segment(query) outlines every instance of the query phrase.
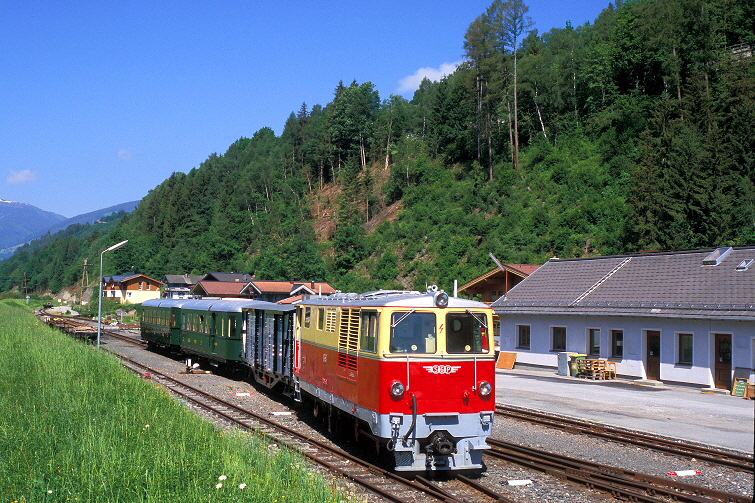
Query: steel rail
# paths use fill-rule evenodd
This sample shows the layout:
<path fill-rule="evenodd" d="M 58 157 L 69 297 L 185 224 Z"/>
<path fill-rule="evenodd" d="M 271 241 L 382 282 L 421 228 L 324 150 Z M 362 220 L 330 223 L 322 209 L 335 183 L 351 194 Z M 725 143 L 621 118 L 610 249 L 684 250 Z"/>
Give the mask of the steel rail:
<path fill-rule="evenodd" d="M 457 475 L 457 479 L 473 488 L 474 489 L 484 494 L 493 499 L 498 503 L 520 503 L 520 501 L 511 499 L 463 475 Z"/>
<path fill-rule="evenodd" d="M 606 491 L 620 498 L 650 503 L 660 503 L 666 500 L 660 498 L 670 498 L 674 501 L 686 503 L 708 503 L 713 502 L 736 503 L 751 503 L 752 499 L 748 496 L 716 490 L 697 485 L 688 484 L 587 461 L 489 438 L 488 442 L 492 449 L 485 454 L 526 466 L 531 468 L 583 484 L 589 487 Z"/>
<path fill-rule="evenodd" d="M 658 437 L 637 432 L 631 432 L 621 428 L 608 425 L 591 423 L 586 421 L 562 416 L 555 416 L 551 413 L 515 407 L 508 405 L 496 405 L 496 414 L 563 430 L 572 433 L 586 434 L 613 441 L 626 443 L 685 457 L 693 457 L 713 464 L 727 466 L 751 472 L 755 467 L 753 456 L 721 451 L 676 440 Z"/>
<path fill-rule="evenodd" d="M 252 412 L 242 408 L 159 372 L 129 358 L 120 358 L 129 366 L 136 366 L 139 374 L 149 373 L 151 378 L 182 398 L 245 429 L 257 432 L 300 453 L 309 459 L 337 474 L 392 502 L 405 503 L 416 501 L 416 495 L 406 500 L 407 491 L 416 491 L 441 501 L 451 503 L 461 503 L 459 500 L 437 490 L 378 467 L 361 459 Z"/>

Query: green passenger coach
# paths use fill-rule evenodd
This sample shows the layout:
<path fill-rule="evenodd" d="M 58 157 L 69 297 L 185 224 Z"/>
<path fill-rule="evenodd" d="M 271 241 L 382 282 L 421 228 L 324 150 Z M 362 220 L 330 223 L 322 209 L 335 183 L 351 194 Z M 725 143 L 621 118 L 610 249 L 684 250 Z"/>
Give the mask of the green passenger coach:
<path fill-rule="evenodd" d="M 140 322 L 142 338 L 150 346 L 165 347 L 180 346 L 181 317 L 181 305 L 191 301 L 187 300 L 171 299 L 153 299 L 142 302 L 142 309 Z"/>
<path fill-rule="evenodd" d="M 146 301 L 142 304 L 141 331 L 143 340 L 153 347 L 160 346 L 218 364 L 225 364 L 227 368 L 244 369 L 260 383 L 272 387 L 283 381 L 286 386 L 294 387 L 293 367 L 294 357 L 294 306 L 249 299 L 211 299 L 189 300 L 158 299 Z"/>
<path fill-rule="evenodd" d="M 212 302 L 205 300 L 188 301 L 181 305 L 180 320 L 181 337 L 180 344 L 181 350 L 187 353 L 197 354 L 214 361 L 225 362 L 242 360 L 243 355 L 242 346 L 242 309 L 247 301 L 243 300 L 220 299 Z"/>

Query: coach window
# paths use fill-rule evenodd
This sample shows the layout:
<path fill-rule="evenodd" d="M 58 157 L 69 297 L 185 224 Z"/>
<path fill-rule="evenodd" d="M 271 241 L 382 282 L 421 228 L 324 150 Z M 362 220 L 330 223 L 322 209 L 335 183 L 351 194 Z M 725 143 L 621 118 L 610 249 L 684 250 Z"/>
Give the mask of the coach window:
<path fill-rule="evenodd" d="M 325 312 L 324 308 L 318 308 L 318 324 L 317 329 L 321 331 L 323 330 L 324 326 L 325 316 Z"/>
<path fill-rule="evenodd" d="M 614 358 L 623 358 L 623 330 L 611 330 L 611 338 L 612 352 L 611 356 Z"/>
<path fill-rule="evenodd" d="M 311 307 L 305 307 L 304 320 L 304 324 L 305 328 L 310 328 L 311 311 Z"/>
<path fill-rule="evenodd" d="M 377 311 L 361 311 L 361 318 L 360 341 L 360 349 L 363 351 L 376 352 L 377 348 L 378 322 L 379 320 Z"/>
<path fill-rule="evenodd" d="M 489 345 L 487 321 L 486 317 L 484 313 L 475 313 L 468 311 L 465 313 L 449 313 L 446 317 L 446 325 L 447 329 L 446 338 L 446 349 L 448 353 L 485 353 L 489 352 Z"/>
<path fill-rule="evenodd" d="M 517 325 L 517 349 L 530 349 L 530 325 Z"/>
<path fill-rule="evenodd" d="M 552 344 L 551 351 L 566 351 L 566 327 L 552 327 Z"/>
<path fill-rule="evenodd" d="M 693 361 L 693 334 L 688 334 L 682 333 L 678 335 L 678 364 L 683 365 L 692 365 Z"/>
<path fill-rule="evenodd" d="M 391 318 L 391 328 L 390 351 L 402 353 L 407 352 L 434 353 L 436 349 L 435 339 L 436 335 L 435 326 L 435 314 L 412 311 L 405 312 L 393 312 Z"/>

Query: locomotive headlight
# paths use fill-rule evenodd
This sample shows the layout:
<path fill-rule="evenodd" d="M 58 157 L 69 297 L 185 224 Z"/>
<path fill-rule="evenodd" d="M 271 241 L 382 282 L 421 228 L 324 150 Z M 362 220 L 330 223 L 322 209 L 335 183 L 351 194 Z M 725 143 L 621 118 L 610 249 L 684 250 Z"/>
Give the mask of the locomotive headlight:
<path fill-rule="evenodd" d="M 394 381 L 390 388 L 390 393 L 393 398 L 399 399 L 404 395 L 405 389 L 404 385 L 398 381 Z"/>
<path fill-rule="evenodd" d="M 440 308 L 444 308 L 448 306 L 449 298 L 448 294 L 443 291 L 441 291 L 435 294 L 434 299 L 436 307 Z"/>
<path fill-rule="evenodd" d="M 490 395 L 492 391 L 492 387 L 490 383 L 486 381 L 484 381 L 480 383 L 479 388 L 479 393 L 481 397 L 486 397 Z"/>

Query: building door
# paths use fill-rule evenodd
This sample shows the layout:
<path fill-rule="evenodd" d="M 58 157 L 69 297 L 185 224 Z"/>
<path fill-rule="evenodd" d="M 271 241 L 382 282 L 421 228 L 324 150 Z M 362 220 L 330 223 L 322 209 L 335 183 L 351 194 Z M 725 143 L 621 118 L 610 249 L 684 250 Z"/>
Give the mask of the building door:
<path fill-rule="evenodd" d="M 660 380 L 660 331 L 646 331 L 647 339 L 646 370 L 646 378 L 649 380 Z"/>
<path fill-rule="evenodd" d="M 714 375 L 714 386 L 718 389 L 730 389 L 731 385 L 731 334 L 715 334 L 715 352 Z"/>

